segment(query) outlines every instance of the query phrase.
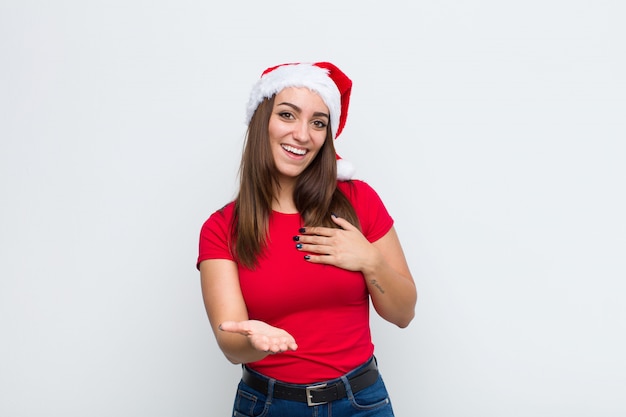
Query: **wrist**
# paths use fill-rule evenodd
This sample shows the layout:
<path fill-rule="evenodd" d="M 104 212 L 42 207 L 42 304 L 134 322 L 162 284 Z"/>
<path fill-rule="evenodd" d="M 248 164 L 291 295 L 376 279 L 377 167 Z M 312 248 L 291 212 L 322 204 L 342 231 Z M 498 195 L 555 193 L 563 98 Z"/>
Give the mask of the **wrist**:
<path fill-rule="evenodd" d="M 367 255 L 362 269 L 361 270 L 365 277 L 369 277 L 376 276 L 381 267 L 383 260 L 381 253 L 372 245 L 371 250 Z"/>

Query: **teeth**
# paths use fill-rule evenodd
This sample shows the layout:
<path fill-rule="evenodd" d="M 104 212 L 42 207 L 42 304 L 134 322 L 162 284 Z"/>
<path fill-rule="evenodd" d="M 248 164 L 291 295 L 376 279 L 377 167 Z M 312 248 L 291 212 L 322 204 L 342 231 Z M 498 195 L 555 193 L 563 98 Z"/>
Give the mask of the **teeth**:
<path fill-rule="evenodd" d="M 288 145 L 281 145 L 283 148 L 284 149 L 291 153 L 293 153 L 299 155 L 305 155 L 307 151 L 302 149 L 298 149 Z"/>

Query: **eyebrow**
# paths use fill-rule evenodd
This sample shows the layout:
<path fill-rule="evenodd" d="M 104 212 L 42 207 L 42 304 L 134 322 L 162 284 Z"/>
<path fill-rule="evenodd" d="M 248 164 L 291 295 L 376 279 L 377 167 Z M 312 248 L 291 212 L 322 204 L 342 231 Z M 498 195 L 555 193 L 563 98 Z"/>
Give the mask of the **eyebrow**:
<path fill-rule="evenodd" d="M 296 105 L 288 102 L 282 102 L 278 104 L 277 105 L 277 106 L 284 105 L 286 105 L 292 108 L 299 113 L 301 113 L 302 109 Z M 322 112 L 314 112 L 313 116 L 318 117 L 325 117 L 329 120 L 331 119 L 330 118 L 329 114 Z"/>

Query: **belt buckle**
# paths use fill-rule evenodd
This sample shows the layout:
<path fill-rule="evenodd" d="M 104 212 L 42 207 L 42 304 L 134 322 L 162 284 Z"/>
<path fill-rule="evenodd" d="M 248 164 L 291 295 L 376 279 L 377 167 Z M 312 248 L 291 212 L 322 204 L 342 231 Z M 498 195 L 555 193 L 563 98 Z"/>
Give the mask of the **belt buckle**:
<path fill-rule="evenodd" d="M 327 384 L 323 383 L 325 384 L 321 384 L 313 385 L 305 387 L 306 397 L 308 407 L 309 406 L 313 406 L 325 404 L 327 403 L 327 401 L 319 402 L 313 402 L 312 399 L 312 392 L 310 391 L 323 388 L 327 386 Z"/>

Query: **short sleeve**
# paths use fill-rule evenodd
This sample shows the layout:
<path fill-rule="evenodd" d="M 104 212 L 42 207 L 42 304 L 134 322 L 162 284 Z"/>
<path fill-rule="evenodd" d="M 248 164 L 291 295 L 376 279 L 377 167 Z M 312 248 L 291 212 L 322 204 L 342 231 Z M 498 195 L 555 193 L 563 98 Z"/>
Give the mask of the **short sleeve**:
<path fill-rule="evenodd" d="M 231 237 L 230 228 L 233 211 L 232 203 L 212 214 L 204 223 L 201 229 L 199 243 L 199 252 L 196 266 L 198 267 L 201 262 L 208 259 L 223 259 L 234 260 L 231 248 Z"/>
<path fill-rule="evenodd" d="M 353 181 L 339 182 L 338 186 L 352 204 L 361 224 L 362 232 L 369 242 L 374 242 L 383 237 L 392 227 L 394 223 L 393 219 L 389 213 L 381 199 L 377 193 L 370 185 L 363 181 L 357 180 L 351 180 Z"/>

